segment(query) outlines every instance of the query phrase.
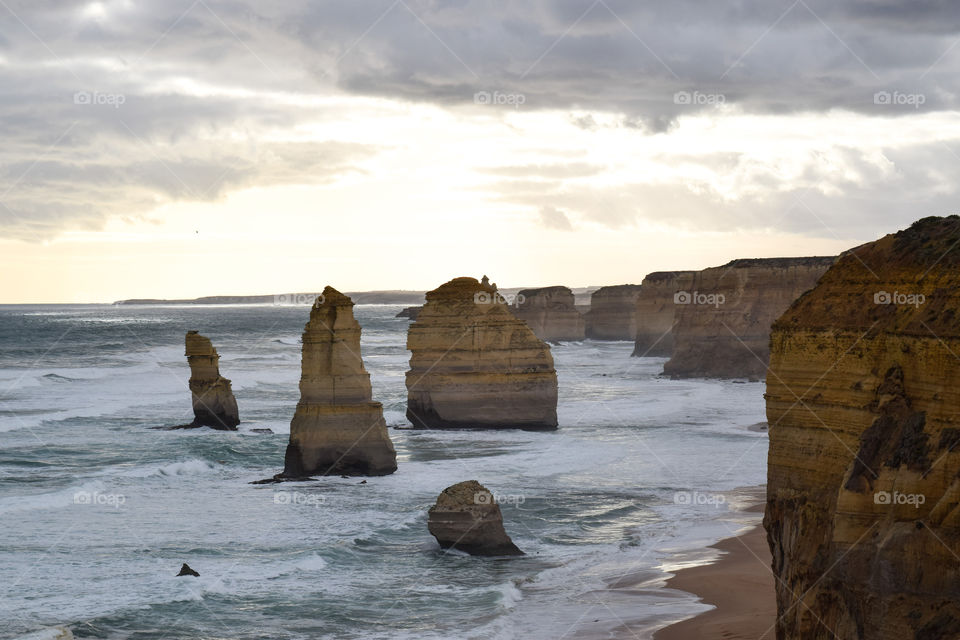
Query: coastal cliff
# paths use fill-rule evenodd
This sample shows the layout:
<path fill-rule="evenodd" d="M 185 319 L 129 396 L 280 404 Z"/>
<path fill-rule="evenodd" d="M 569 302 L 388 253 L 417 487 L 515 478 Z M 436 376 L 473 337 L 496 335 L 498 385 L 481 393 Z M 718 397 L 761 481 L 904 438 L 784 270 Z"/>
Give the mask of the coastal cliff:
<path fill-rule="evenodd" d="M 492 284 L 461 276 L 426 294 L 426 302 L 417 319 L 408 329 L 407 348 L 411 351 L 410 368 L 406 375 L 408 394 L 407 417 L 414 426 L 422 428 L 511 428 L 552 429 L 557 427 L 557 378 L 550 347 L 536 336 L 526 323 L 513 316 Z"/>
<path fill-rule="evenodd" d="M 396 454 L 386 428 L 381 403 L 373 402 L 369 375 L 365 369 L 360 352 L 361 327 L 352 314 L 354 304 L 349 297 L 328 286 L 312 307 L 302 338 L 302 374 L 300 384 L 301 397 L 291 424 L 290 437 L 285 458 L 284 478 L 297 478 L 315 475 L 384 475 L 396 471 Z"/>
<path fill-rule="evenodd" d="M 586 326 L 585 333 L 587 338 L 599 340 L 634 340 L 636 336 L 636 302 L 641 290 L 641 285 L 626 284 L 602 287 L 593 292 L 589 311 L 586 315 Z"/>
<path fill-rule="evenodd" d="M 802 257 L 797 258 L 741 259 L 693 273 L 689 290 L 676 293 L 672 357 L 664 366 L 664 375 L 681 378 L 694 377 L 763 379 L 769 358 L 769 338 L 771 325 L 795 299 L 814 286 L 819 278 L 835 261 L 835 257 Z"/>
<path fill-rule="evenodd" d="M 563 286 L 553 286 L 542 288 L 520 290 L 517 295 L 517 304 L 509 307 L 515 316 L 526 322 L 539 339 L 551 342 L 584 340 L 585 334 L 585 321 L 583 315 L 575 308 L 575 297 L 570 288 Z"/>
<path fill-rule="evenodd" d="M 777 637 L 781 640 L 842 638 L 935 640 L 960 637 L 960 575 L 957 557 L 960 534 L 960 367 L 960 217 L 922 219 L 908 229 L 846 252 L 811 291 L 792 304 L 773 326 L 766 402 L 769 425 L 768 490 L 765 521 L 777 582 Z"/>
<path fill-rule="evenodd" d="M 232 390 L 231 381 L 221 376 L 219 370 L 219 355 L 209 339 L 201 335 L 196 331 L 188 331 L 185 337 L 185 352 L 191 372 L 189 386 L 192 396 L 194 419 L 188 427 L 201 427 L 206 426 L 220 430 L 235 430 L 239 423 L 238 406 Z"/>
<path fill-rule="evenodd" d="M 668 357 L 672 355 L 674 343 L 672 329 L 674 323 L 676 306 L 675 295 L 680 291 L 690 291 L 692 282 L 694 271 L 670 271 L 650 273 L 642 280 L 640 293 L 637 298 L 635 315 L 636 329 L 635 344 L 633 356 L 647 356 Z"/>

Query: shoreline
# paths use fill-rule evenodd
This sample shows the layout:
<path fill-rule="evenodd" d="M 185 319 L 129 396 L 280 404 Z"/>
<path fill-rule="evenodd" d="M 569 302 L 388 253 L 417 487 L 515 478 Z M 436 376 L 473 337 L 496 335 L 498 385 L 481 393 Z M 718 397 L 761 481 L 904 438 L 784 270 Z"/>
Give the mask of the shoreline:
<path fill-rule="evenodd" d="M 720 550 L 723 554 L 712 563 L 679 570 L 665 583 L 667 588 L 686 592 L 698 596 L 701 602 L 715 607 L 694 617 L 674 623 L 655 632 L 652 640 L 773 640 L 775 636 L 776 606 L 774 591 L 774 577 L 770 568 L 772 560 L 762 525 L 757 525 L 740 535 L 724 539 L 708 548 Z M 747 512 L 763 512 L 763 502 L 747 508 Z"/>

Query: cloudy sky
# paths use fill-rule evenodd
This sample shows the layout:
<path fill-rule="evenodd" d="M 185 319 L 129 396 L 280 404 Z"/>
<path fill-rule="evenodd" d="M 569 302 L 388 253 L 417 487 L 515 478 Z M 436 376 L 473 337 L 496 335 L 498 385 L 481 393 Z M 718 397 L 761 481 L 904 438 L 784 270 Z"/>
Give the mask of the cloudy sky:
<path fill-rule="evenodd" d="M 312 0 L 257 1 L 227 0 L 0 0 L 0 303 L 107 301 L 123 298 L 313 291 L 329 283 L 343 290 L 433 287 L 454 276 L 488 274 L 503 286 L 637 283 L 652 270 L 707 267 L 738 257 L 832 254 L 908 225 L 921 216 L 956 213 L 960 173 L 960 4 L 946 0 L 671 0 Z"/>

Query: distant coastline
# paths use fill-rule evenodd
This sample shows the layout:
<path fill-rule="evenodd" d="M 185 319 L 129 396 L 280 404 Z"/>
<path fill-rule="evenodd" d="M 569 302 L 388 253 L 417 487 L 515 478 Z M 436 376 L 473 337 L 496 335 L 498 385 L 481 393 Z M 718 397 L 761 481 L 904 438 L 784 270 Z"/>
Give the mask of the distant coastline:
<path fill-rule="evenodd" d="M 311 304 L 320 293 L 302 292 L 260 295 L 239 295 L 231 296 L 225 295 L 209 296 L 187 299 L 172 299 L 138 298 L 114 301 L 113 305 L 164 305 L 187 304 L 210 305 L 261 304 L 301 305 Z M 392 304 L 408 306 L 424 304 L 425 291 L 398 290 L 378 290 L 372 291 L 345 293 L 357 304 Z M 597 287 L 581 287 L 573 289 L 579 303 L 589 305 L 590 295 Z M 524 287 L 499 289 L 506 296 L 513 295 Z"/>

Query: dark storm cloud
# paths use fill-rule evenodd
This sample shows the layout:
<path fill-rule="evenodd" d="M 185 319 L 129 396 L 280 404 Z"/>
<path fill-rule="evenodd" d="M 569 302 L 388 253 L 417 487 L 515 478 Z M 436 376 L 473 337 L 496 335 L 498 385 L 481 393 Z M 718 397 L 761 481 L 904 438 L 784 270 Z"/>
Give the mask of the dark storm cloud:
<path fill-rule="evenodd" d="M 325 96 L 337 91 L 473 108 L 479 97 L 515 109 L 570 108 L 616 111 L 626 127 L 654 132 L 668 131 L 678 116 L 728 103 L 751 113 L 825 112 L 837 107 L 875 115 L 908 115 L 957 107 L 956 77 L 960 60 L 960 4 L 944 1 L 893 2 L 888 0 L 745 0 L 732 2 L 601 0 L 532 0 L 525 2 L 478 0 L 390 0 L 268 3 L 230 0 L 107 1 L 87 4 L 63 0 L 4 0 L 0 16 L 0 235 L 26 238 L 47 237 L 67 225 L 97 228 L 108 216 L 141 214 L 164 202 L 181 199 L 216 199 L 232 188 L 288 182 L 323 182 L 349 171 L 375 150 L 336 140 L 308 147 L 292 143 L 256 145 L 260 132 L 338 116 L 336 109 L 263 100 L 269 91 Z M 543 180 L 524 187 L 523 180 L 505 183 L 503 198 L 547 211 L 573 211 L 610 225 L 629 224 L 641 208 L 634 199 L 659 196 L 677 205 L 678 220 L 697 219 L 697 208 L 682 189 L 660 194 L 627 186 L 622 193 L 547 192 L 540 198 Z M 562 178 L 566 167 L 505 167 L 504 175 Z M 588 130 L 598 126 L 590 116 L 578 116 L 577 125 Z M 204 95 L 204 85 L 233 91 Z M 735 224 L 753 222 L 753 216 L 740 214 Z M 922 176 L 921 185 L 936 182 L 938 176 Z M 543 223 L 564 223 L 549 213 Z"/>

